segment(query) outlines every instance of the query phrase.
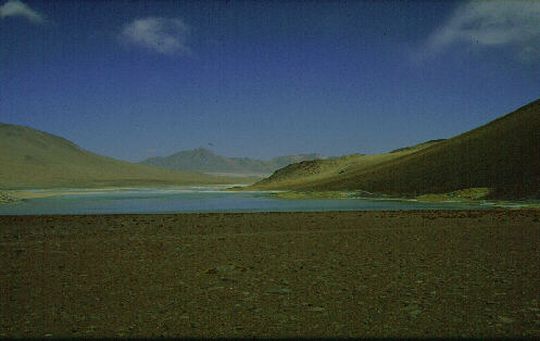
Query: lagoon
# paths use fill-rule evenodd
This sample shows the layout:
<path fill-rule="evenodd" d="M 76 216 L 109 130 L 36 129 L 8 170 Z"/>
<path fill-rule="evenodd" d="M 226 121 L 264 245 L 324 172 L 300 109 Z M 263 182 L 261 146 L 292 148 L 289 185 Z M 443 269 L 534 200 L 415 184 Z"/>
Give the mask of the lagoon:
<path fill-rule="evenodd" d="M 222 187 L 184 187 L 163 189 L 149 188 L 139 188 L 88 190 L 81 190 L 69 189 L 58 191 L 36 190 L 31 192 L 33 197 L 16 203 L 0 205 L 0 215 L 65 215 L 88 214 L 139 214 L 162 213 L 197 213 L 220 212 L 301 212 L 324 211 L 355 211 L 362 210 L 366 211 L 389 210 L 393 211 L 406 210 L 447 210 L 484 209 L 494 207 L 487 203 L 470 203 L 448 202 L 429 203 L 410 200 L 370 199 L 284 199 L 276 198 L 272 192 L 258 191 L 229 191 Z"/>

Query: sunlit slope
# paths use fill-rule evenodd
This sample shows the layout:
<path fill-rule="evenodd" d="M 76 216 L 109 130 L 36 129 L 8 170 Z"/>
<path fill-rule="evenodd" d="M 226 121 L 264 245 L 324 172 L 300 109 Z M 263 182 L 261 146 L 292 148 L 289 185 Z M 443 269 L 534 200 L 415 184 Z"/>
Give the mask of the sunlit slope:
<path fill-rule="evenodd" d="M 341 175 L 324 177 L 316 181 L 308 181 L 304 184 L 296 184 L 290 188 L 308 190 L 359 190 L 396 195 L 416 195 L 428 193 L 443 193 L 468 188 L 487 187 L 492 189 L 491 198 L 540 198 L 540 99 L 515 111 L 488 124 L 453 138 L 414 152 L 367 166 L 353 167 Z"/>
<path fill-rule="evenodd" d="M 444 140 L 429 141 L 415 146 L 400 149 L 387 153 L 370 155 L 358 154 L 354 154 L 336 158 L 321 160 L 306 161 L 298 163 L 292 164 L 276 171 L 271 177 L 264 179 L 252 186 L 252 188 L 265 189 L 304 189 L 343 178 L 386 162 L 397 159 L 439 143 Z"/>
<path fill-rule="evenodd" d="M 0 188 L 30 188 L 75 187 L 122 186 L 204 184 L 219 183 L 231 183 L 230 179 L 208 176 L 200 174 L 165 170 L 143 165 L 138 165 L 101 156 L 84 150 L 66 139 L 26 127 L 6 124 L 0 124 Z"/>

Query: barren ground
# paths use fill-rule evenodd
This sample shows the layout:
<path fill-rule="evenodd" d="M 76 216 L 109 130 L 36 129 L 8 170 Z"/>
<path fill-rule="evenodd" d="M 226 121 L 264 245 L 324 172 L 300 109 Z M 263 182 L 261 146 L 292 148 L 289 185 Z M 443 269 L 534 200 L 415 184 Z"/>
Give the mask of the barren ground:
<path fill-rule="evenodd" d="M 163 336 L 309 336 L 540 336 L 540 211 L 492 211 L 361 212 L 141 215 L 0 217 L 0 336 Z"/>

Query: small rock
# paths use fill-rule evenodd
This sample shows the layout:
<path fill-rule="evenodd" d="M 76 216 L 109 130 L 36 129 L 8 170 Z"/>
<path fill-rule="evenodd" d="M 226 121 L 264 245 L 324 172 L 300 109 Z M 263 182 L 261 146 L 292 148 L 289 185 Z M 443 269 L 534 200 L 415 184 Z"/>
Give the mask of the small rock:
<path fill-rule="evenodd" d="M 408 312 L 412 318 L 415 318 L 422 313 L 422 309 L 416 304 L 409 304 L 403 309 L 407 311 L 409 311 Z"/>
<path fill-rule="evenodd" d="M 207 274 L 217 274 L 218 272 L 217 268 L 211 268 L 207 270 L 204 272 Z"/>
<path fill-rule="evenodd" d="M 539 334 L 540 334 L 540 330 L 530 329 L 532 330 L 527 330 L 525 333 L 526 336 L 535 336 Z"/>
<path fill-rule="evenodd" d="M 279 313 L 275 315 L 274 314 L 274 318 L 278 319 L 279 320 L 284 321 L 288 320 L 288 315 L 283 314 Z"/>
<path fill-rule="evenodd" d="M 413 309 L 415 310 L 412 310 L 408 313 L 412 316 L 411 317 L 415 318 L 422 313 L 422 310 L 418 309 Z"/>
<path fill-rule="evenodd" d="M 511 318 L 503 316 L 499 316 L 499 320 L 503 323 L 506 324 L 510 324 L 515 322 L 515 320 Z"/>
<path fill-rule="evenodd" d="M 311 307 L 307 309 L 308 311 L 315 312 L 324 312 L 325 310 L 325 308 L 321 307 Z"/>
<path fill-rule="evenodd" d="M 267 293 L 277 294 L 281 294 L 282 295 L 291 293 L 291 290 L 287 288 L 275 288 L 267 290 Z"/>

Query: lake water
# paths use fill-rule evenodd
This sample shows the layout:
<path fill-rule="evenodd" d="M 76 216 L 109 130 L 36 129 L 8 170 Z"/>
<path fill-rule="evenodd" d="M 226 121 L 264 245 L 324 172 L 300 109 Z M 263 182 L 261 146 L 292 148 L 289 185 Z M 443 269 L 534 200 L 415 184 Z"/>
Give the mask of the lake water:
<path fill-rule="evenodd" d="M 242 192 L 224 191 L 217 188 L 193 188 L 156 189 L 95 190 L 91 191 L 67 190 L 60 195 L 42 198 L 29 199 L 19 203 L 0 205 L 0 215 L 30 215 L 53 214 L 118 214 L 141 213 L 216 212 L 263 212 L 326 211 L 383 210 L 401 210 L 480 209 L 491 208 L 491 205 L 455 203 L 423 203 L 412 201 L 357 199 L 310 199 L 292 200 L 275 198 L 269 192 Z"/>

